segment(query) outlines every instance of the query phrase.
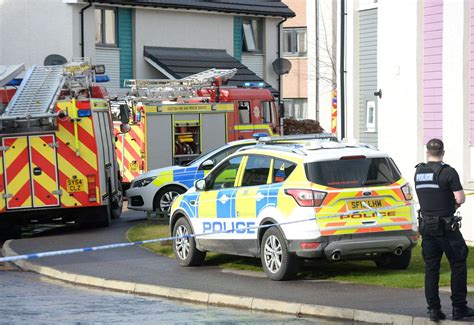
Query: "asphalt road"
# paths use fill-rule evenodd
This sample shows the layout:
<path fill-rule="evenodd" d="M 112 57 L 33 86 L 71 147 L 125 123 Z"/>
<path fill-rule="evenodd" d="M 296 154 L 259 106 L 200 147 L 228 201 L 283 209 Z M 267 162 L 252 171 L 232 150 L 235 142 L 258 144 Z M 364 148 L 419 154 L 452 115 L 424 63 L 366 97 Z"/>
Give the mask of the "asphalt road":
<path fill-rule="evenodd" d="M 156 285 L 241 296 L 247 296 L 292 302 L 349 308 L 419 317 L 426 317 L 426 307 L 423 290 L 417 289 L 401 289 L 327 281 L 319 281 L 299 280 L 283 282 L 268 281 L 263 272 L 246 272 L 230 271 L 215 267 L 205 266 L 190 268 L 179 267 L 174 259 L 156 255 L 142 248 L 133 246 L 124 248 L 106 250 L 44 258 L 30 261 L 39 265 L 52 267 L 61 271 L 131 282 Z M 71 230 L 59 235 L 16 240 L 11 243 L 11 247 L 19 254 L 23 254 L 117 243 L 126 241 L 125 235 L 128 228 L 143 221 L 144 214 L 128 211 L 123 214 L 121 219 L 114 222 L 111 227 L 103 229 L 79 230 Z M 449 293 L 441 293 L 442 303 L 446 311 L 450 310 Z M 469 296 L 470 306 L 474 305 L 473 297 Z"/>

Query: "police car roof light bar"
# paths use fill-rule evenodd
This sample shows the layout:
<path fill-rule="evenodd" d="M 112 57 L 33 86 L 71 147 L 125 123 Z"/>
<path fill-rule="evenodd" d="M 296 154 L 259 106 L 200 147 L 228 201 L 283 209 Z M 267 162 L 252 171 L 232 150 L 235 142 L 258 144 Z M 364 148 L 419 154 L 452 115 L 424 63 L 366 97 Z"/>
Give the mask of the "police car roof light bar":
<path fill-rule="evenodd" d="M 269 145 L 262 143 L 258 143 L 254 148 L 268 150 L 276 150 L 293 153 L 306 156 L 308 154 L 307 153 L 299 148 L 298 145 L 294 144 L 290 144 L 284 145 L 285 144 L 275 145 Z M 247 149 L 251 149 L 253 148 L 251 147 Z"/>
<path fill-rule="evenodd" d="M 323 139 L 333 141 L 338 141 L 337 137 L 334 134 L 330 133 L 317 133 L 313 134 L 289 135 L 282 136 L 262 137 L 257 140 L 261 143 L 264 143 L 279 142 L 287 140 L 287 141 L 296 140 L 321 140 Z"/>

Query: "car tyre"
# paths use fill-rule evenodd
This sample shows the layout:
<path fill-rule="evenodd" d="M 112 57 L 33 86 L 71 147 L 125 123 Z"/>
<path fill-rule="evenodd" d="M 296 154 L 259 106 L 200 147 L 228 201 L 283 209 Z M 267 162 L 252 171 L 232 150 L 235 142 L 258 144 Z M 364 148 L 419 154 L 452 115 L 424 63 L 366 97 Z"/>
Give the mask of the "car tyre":
<path fill-rule="evenodd" d="M 206 256 L 206 252 L 201 251 L 197 249 L 196 242 L 194 237 L 177 238 L 175 237 L 179 237 L 193 235 L 193 231 L 188 221 L 182 216 L 176 223 L 173 229 L 173 251 L 175 255 L 177 262 L 182 266 L 188 267 L 189 266 L 198 266 L 202 265 Z"/>
<path fill-rule="evenodd" d="M 298 272 L 299 261 L 297 256 L 289 252 L 286 240 L 279 229 L 275 227 L 271 227 L 265 232 L 261 242 L 261 260 L 262 266 L 269 279 L 276 281 L 289 280 L 295 278 Z"/>
<path fill-rule="evenodd" d="M 178 186 L 167 186 L 159 191 L 155 197 L 153 204 L 154 208 L 157 212 L 166 215 L 164 216 L 169 216 L 170 208 L 171 210 L 171 205 L 173 201 L 177 196 L 186 192 L 186 189 Z"/>
<path fill-rule="evenodd" d="M 378 259 L 374 261 L 378 268 L 385 269 L 402 270 L 407 269 L 411 261 L 412 252 L 411 249 L 407 249 L 399 256 L 392 254 L 385 254 Z"/>

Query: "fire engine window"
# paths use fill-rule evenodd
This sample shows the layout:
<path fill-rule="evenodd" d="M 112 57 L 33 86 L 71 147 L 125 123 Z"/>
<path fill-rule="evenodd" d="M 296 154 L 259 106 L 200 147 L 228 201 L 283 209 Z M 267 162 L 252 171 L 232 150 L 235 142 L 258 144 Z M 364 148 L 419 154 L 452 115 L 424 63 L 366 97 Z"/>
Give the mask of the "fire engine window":
<path fill-rule="evenodd" d="M 116 11 L 113 9 L 95 8 L 96 33 L 96 44 L 105 45 L 116 45 Z"/>
<path fill-rule="evenodd" d="M 262 109 L 261 107 L 262 115 L 262 119 L 263 123 L 271 123 L 273 122 L 272 115 L 272 102 L 261 102 Z"/>
<path fill-rule="evenodd" d="M 261 156 L 249 156 L 243 177 L 242 182 L 242 186 L 255 186 L 260 185 L 267 184 L 270 169 L 271 157 Z"/>
<path fill-rule="evenodd" d="M 285 181 L 293 171 L 296 167 L 296 164 L 286 161 L 278 159 L 274 159 L 273 172 L 273 176 L 272 183 L 279 183 Z"/>
<path fill-rule="evenodd" d="M 250 124 L 250 102 L 239 102 L 239 108 L 238 106 L 239 114 L 239 124 Z"/>

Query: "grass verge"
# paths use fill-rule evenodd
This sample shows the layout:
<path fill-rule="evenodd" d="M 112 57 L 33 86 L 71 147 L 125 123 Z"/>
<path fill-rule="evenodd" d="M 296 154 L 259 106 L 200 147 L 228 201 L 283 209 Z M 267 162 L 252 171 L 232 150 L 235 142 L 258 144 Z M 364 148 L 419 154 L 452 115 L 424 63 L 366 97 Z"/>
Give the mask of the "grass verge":
<path fill-rule="evenodd" d="M 407 270 L 385 270 L 377 268 L 374 262 L 370 261 L 331 262 L 324 260 L 307 260 L 299 276 L 301 278 L 311 280 L 321 280 L 344 281 L 363 284 L 377 285 L 402 288 L 422 288 L 424 284 L 424 265 L 421 253 L 421 242 L 413 250 L 411 263 Z M 259 258 L 254 258 L 208 253 L 204 265 L 233 269 L 263 272 Z M 129 228 L 126 238 L 130 241 L 138 241 L 150 239 L 169 237 L 169 226 L 152 222 L 148 222 Z M 174 258 L 171 240 L 158 243 L 143 245 L 148 249 L 158 254 Z M 450 286 L 450 269 L 447 260 L 443 257 L 440 274 L 440 286 Z M 468 284 L 474 284 L 474 259 L 471 254 L 468 260 Z"/>

